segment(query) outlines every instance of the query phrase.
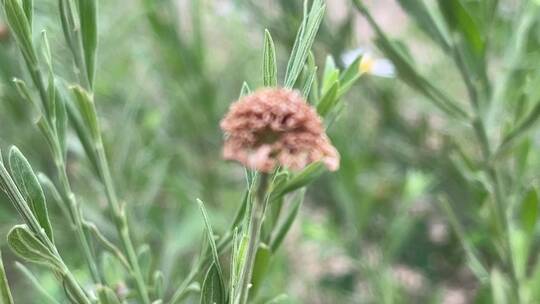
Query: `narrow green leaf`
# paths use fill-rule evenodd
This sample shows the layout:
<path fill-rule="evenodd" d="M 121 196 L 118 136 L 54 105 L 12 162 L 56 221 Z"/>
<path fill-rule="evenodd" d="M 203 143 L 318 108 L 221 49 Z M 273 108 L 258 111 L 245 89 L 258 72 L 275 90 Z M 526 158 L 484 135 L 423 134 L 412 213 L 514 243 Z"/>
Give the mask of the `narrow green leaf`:
<path fill-rule="evenodd" d="M 52 227 L 49 218 L 44 194 L 38 179 L 29 163 L 22 153 L 14 146 L 10 149 L 9 156 L 9 165 L 12 177 L 20 192 L 31 208 L 32 212 L 38 221 L 41 227 L 45 232 L 51 241 L 54 241 Z"/>
<path fill-rule="evenodd" d="M 31 97 L 30 92 L 26 84 L 23 80 L 17 78 L 13 78 L 13 82 L 19 94 L 24 100 L 28 102 L 32 105 L 35 106 L 36 109 L 40 109 L 40 104 L 38 103 Z"/>
<path fill-rule="evenodd" d="M 521 223 L 522 227 L 529 237 L 533 237 L 534 232 L 538 217 L 539 209 L 539 198 L 536 189 L 532 188 L 526 194 L 521 204 Z"/>
<path fill-rule="evenodd" d="M 360 73 L 359 66 L 362 56 L 360 55 L 342 72 L 339 79 L 340 83 L 340 89 L 339 96 L 341 96 L 347 92 L 354 83 L 360 77 Z"/>
<path fill-rule="evenodd" d="M 63 273 L 64 270 L 63 265 L 53 253 L 35 237 L 33 233 L 29 231 L 26 225 L 18 225 L 13 227 L 8 234 L 8 243 L 11 249 L 18 255 L 26 261 L 46 266 L 56 271 Z"/>
<path fill-rule="evenodd" d="M 101 285 L 96 288 L 96 292 L 98 297 L 99 304 L 119 304 L 121 303 L 117 296 L 113 290 L 106 286 Z"/>
<path fill-rule="evenodd" d="M 265 30 L 264 42 L 263 59 L 263 85 L 267 87 L 273 87 L 277 86 L 277 70 L 275 50 L 274 43 L 270 33 L 268 30 Z"/>
<path fill-rule="evenodd" d="M 80 32 L 75 24 L 75 11 L 73 8 L 73 4 L 72 0 L 59 0 L 58 3 L 60 11 L 60 18 L 65 39 L 71 50 L 74 55 L 77 56 L 77 46 L 80 41 L 76 37 Z"/>
<path fill-rule="evenodd" d="M 243 82 L 242 89 L 241 87 L 240 97 L 243 97 L 249 95 L 251 92 L 251 90 L 247 82 Z"/>
<path fill-rule="evenodd" d="M 82 40 L 82 44 L 84 52 L 84 57 L 88 82 L 91 89 L 93 86 L 95 70 L 96 55 L 98 39 L 97 10 L 97 0 L 79 0 L 79 12 Z"/>
<path fill-rule="evenodd" d="M 151 274 L 152 260 L 152 255 L 149 244 L 144 244 L 144 245 L 140 247 L 137 254 L 139 263 L 144 279 L 146 280 L 150 279 Z"/>
<path fill-rule="evenodd" d="M 56 130 L 61 152 L 63 156 L 63 159 L 66 159 L 67 149 L 67 138 L 68 118 L 66 106 L 64 97 L 58 92 L 55 97 L 56 97 L 55 106 Z"/>
<path fill-rule="evenodd" d="M 47 34 L 45 30 L 44 29 L 41 33 L 42 43 L 42 48 L 43 56 L 45 59 L 45 61 L 50 71 L 51 69 L 52 71 L 52 55 L 49 42 L 48 39 Z"/>
<path fill-rule="evenodd" d="M 287 215 L 284 219 L 280 226 L 275 229 L 274 235 L 270 243 L 270 250 L 275 253 L 279 248 L 288 232 L 292 226 L 299 212 L 301 206 L 303 202 L 305 195 L 305 188 L 297 193 L 294 199 L 291 204 L 289 213 Z"/>
<path fill-rule="evenodd" d="M 88 158 L 96 173 L 100 172 L 99 171 L 99 166 L 97 158 L 97 154 L 94 148 L 93 136 L 88 129 L 85 124 L 85 120 L 78 111 L 78 107 L 72 102 L 68 102 L 68 99 L 65 98 L 63 99 L 68 118 L 80 141 Z"/>
<path fill-rule="evenodd" d="M 497 150 L 496 154 L 500 154 L 504 152 L 511 147 L 513 143 L 524 135 L 533 127 L 540 117 L 540 100 L 534 106 L 530 112 L 517 124 L 515 128 L 511 130 L 508 134 L 505 135 L 502 142 L 500 146 Z"/>
<path fill-rule="evenodd" d="M 292 88 L 297 80 L 305 63 L 323 18 L 326 6 L 323 4 L 322 0 L 315 0 L 313 3 L 309 13 L 305 14 L 301 25 L 299 29 L 287 67 L 284 86 L 287 88 Z M 307 1 L 304 2 L 304 7 L 307 7 Z"/>
<path fill-rule="evenodd" d="M 307 71 L 308 75 L 305 82 L 302 90 L 302 94 L 305 99 L 309 99 L 310 94 L 312 91 L 313 84 L 315 83 L 318 69 L 316 66 L 311 66 L 309 63 L 307 66 Z M 311 103 L 318 103 L 318 100 L 314 100 L 316 101 L 311 101 Z"/>
<path fill-rule="evenodd" d="M 326 171 L 325 167 L 321 162 L 317 162 L 311 164 L 304 169 L 299 173 L 295 175 L 286 183 L 281 187 L 277 188 L 273 190 L 276 196 L 280 195 L 284 195 L 291 192 L 301 188 L 307 185 L 317 178 Z"/>
<path fill-rule="evenodd" d="M 15 182 L 8 171 L 3 162 L 0 162 L 0 188 L 5 192 L 12 204 L 24 221 L 30 228 L 34 233 L 39 234 L 39 239 L 46 242 L 46 236 L 43 229 L 40 225 L 33 213 L 31 208 L 25 200 L 23 196 L 20 192 Z"/>
<path fill-rule="evenodd" d="M 0 251 L 0 304 L 14 304 L 12 295 L 9 286 L 7 278 L 3 264 L 2 255 Z"/>
<path fill-rule="evenodd" d="M 213 262 L 205 276 L 203 283 L 200 302 L 202 304 L 213 304 L 226 303 L 226 292 L 224 287 L 223 280 L 221 273 L 218 266 Z"/>
<path fill-rule="evenodd" d="M 336 66 L 335 62 L 332 56 L 328 55 L 326 58 L 325 66 L 323 74 L 322 86 L 321 89 L 323 94 L 329 90 L 336 81 L 338 81 L 339 77 L 339 71 Z"/>
<path fill-rule="evenodd" d="M 238 229 L 235 229 L 233 236 L 233 248 L 231 256 L 231 269 L 230 286 L 229 296 L 231 300 L 231 303 L 235 303 L 241 295 L 241 285 L 242 271 L 245 265 L 246 261 L 247 250 L 249 241 L 248 235 L 244 231 L 240 236 L 238 233 Z"/>
<path fill-rule="evenodd" d="M 336 80 L 334 82 L 328 90 L 323 96 L 317 106 L 317 111 L 322 118 L 323 116 L 323 118 L 333 110 L 339 100 L 338 96 L 340 88 L 339 82 L 340 81 Z"/>
<path fill-rule="evenodd" d="M 529 258 L 530 244 L 531 239 L 524 230 L 517 228 L 512 228 L 509 235 L 513 261 L 513 265 L 516 277 L 520 280 L 526 277 L 528 258 Z"/>
<path fill-rule="evenodd" d="M 450 29 L 461 34 L 465 39 L 469 47 L 477 57 L 475 58 L 482 58 L 485 50 L 485 42 L 477 24 L 467 9 L 460 0 L 438 0 L 441 11 L 446 19 Z"/>
<path fill-rule="evenodd" d="M 22 6 L 29 24 L 30 28 L 30 30 L 32 30 L 33 18 L 33 0 L 22 0 Z"/>
<path fill-rule="evenodd" d="M 96 111 L 92 95 L 79 86 L 74 86 L 70 88 L 74 94 L 75 98 L 79 112 L 83 119 L 94 141 L 97 142 L 100 137 L 99 129 L 99 125 Z"/>
<path fill-rule="evenodd" d="M 272 252 L 269 247 L 265 244 L 261 243 L 257 251 L 253 270 L 252 279 L 252 286 L 250 289 L 249 295 L 251 299 L 254 299 L 258 291 L 262 285 L 265 277 L 269 268 L 272 255 Z"/>
<path fill-rule="evenodd" d="M 154 293 L 156 298 L 162 298 L 164 297 L 165 287 L 164 276 L 162 272 L 160 271 L 155 271 L 152 278 L 152 281 L 154 289 Z"/>
<path fill-rule="evenodd" d="M 29 65 L 37 68 L 38 63 L 37 58 L 32 41 L 32 33 L 30 23 L 26 14 L 25 8 L 21 4 L 21 0 L 4 0 L 4 11 L 11 29 L 19 45 L 24 57 Z M 28 9 L 28 1 L 25 1 L 26 8 Z"/>
<path fill-rule="evenodd" d="M 46 113 L 51 117 L 47 117 L 51 123 L 56 120 L 55 102 L 56 104 L 56 92 L 55 77 L 52 64 L 52 56 L 49 43 L 47 36 L 46 31 L 42 31 L 42 48 L 43 56 L 45 59 L 48 71 L 47 104 L 47 109 Z"/>
<path fill-rule="evenodd" d="M 221 267 L 219 261 L 219 256 L 216 243 L 215 242 L 212 226 L 211 226 L 208 215 L 204 206 L 204 203 L 199 199 L 197 199 L 197 203 L 199 204 L 199 207 L 203 216 L 203 218 L 207 234 L 207 236 L 210 246 L 212 254 L 212 255 L 215 265 L 220 273 L 221 273 Z"/>

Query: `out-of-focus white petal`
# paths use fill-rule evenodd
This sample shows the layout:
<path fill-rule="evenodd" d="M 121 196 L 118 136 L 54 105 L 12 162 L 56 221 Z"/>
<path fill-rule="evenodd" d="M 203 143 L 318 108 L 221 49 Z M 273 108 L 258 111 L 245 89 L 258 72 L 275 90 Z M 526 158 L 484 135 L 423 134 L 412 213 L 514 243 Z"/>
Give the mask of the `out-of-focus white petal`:
<path fill-rule="evenodd" d="M 381 77 L 392 78 L 394 78 L 396 75 L 395 67 L 391 61 L 387 59 L 383 58 L 384 59 L 378 59 L 374 60 L 374 61 L 370 74 Z"/>
<path fill-rule="evenodd" d="M 233 3 L 229 1 L 216 1 L 218 2 L 214 3 L 215 9 L 215 11 L 217 15 L 222 17 L 231 15 L 235 10 Z"/>
<path fill-rule="evenodd" d="M 354 61 L 359 56 L 366 53 L 364 49 L 362 48 L 358 48 L 344 52 L 341 56 L 341 60 L 346 67 L 350 66 Z"/>

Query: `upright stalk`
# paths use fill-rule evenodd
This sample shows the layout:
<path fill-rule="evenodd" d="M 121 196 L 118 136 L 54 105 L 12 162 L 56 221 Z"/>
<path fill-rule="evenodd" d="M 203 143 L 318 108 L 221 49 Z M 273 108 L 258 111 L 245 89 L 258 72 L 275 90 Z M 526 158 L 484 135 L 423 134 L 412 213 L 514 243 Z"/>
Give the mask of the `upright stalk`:
<path fill-rule="evenodd" d="M 84 24 L 82 16 L 80 14 L 78 22 L 72 19 L 71 10 L 73 9 L 70 2 L 59 1 L 60 12 L 66 41 L 70 47 L 75 66 L 78 71 L 79 80 L 80 84 L 88 94 L 90 109 L 93 113 L 96 125 L 90 126 L 78 125 L 77 118 L 73 118 L 77 134 L 97 172 L 98 176 L 103 184 L 114 224 L 122 245 L 123 252 L 126 256 L 129 267 L 136 284 L 136 288 L 141 300 L 145 304 L 150 304 L 149 293 L 138 261 L 136 252 L 130 235 L 127 216 L 123 206 L 119 203 L 105 151 L 101 131 L 97 117 L 93 94 L 93 75 L 89 76 L 88 71 L 94 68 L 95 57 L 89 58 L 85 56 L 90 51 L 95 55 L 97 48 L 97 27 L 95 23 L 97 18 L 97 9 L 93 6 L 94 11 L 87 13 L 94 14 L 93 19 L 85 15 L 88 23 Z M 91 137 L 85 132 L 84 127 L 93 128 Z M 80 26 L 76 30 L 74 26 Z M 96 40 L 91 44 L 91 40 Z M 90 43 L 86 46 L 85 42 Z M 63 14 L 67 11 L 67 15 Z"/>
<path fill-rule="evenodd" d="M 97 284 L 101 284 L 101 279 L 97 265 L 93 254 L 90 249 L 90 243 L 84 231 L 82 216 L 80 211 L 80 207 L 72 190 L 66 170 L 66 163 L 65 156 L 61 149 L 57 126 L 53 123 L 49 123 L 51 132 L 53 137 L 50 146 L 55 163 L 56 168 L 64 195 L 64 199 L 68 199 L 65 203 L 70 210 L 73 227 L 84 254 L 85 260 L 91 274 L 93 282 Z M 47 117 L 47 121 L 52 121 L 51 114 L 48 110 L 48 104 L 55 102 L 50 99 L 50 94 L 48 94 L 44 84 L 42 70 L 37 66 L 33 65 L 30 61 L 26 60 L 27 69 L 30 72 L 32 81 L 37 89 L 41 105 L 40 111 Z"/>
<path fill-rule="evenodd" d="M 249 232 L 249 240 L 245 263 L 241 276 L 242 288 L 240 296 L 240 304 L 246 304 L 249 298 L 249 294 L 255 261 L 259 243 L 262 225 L 268 201 L 267 197 L 268 179 L 269 179 L 268 174 L 261 173 L 260 180 L 256 196 L 251 209 Z"/>
<path fill-rule="evenodd" d="M 95 146 L 98 164 L 99 175 L 105 188 L 105 190 L 114 223 L 121 241 L 123 249 L 127 257 L 129 265 L 132 271 L 132 274 L 135 280 L 137 289 L 143 303 L 148 304 L 150 303 L 149 294 L 139 264 L 134 246 L 130 235 L 126 213 L 123 207 L 119 203 L 106 156 L 101 135 L 101 133 Z"/>
<path fill-rule="evenodd" d="M 511 228 L 505 210 L 504 195 L 500 183 L 498 170 L 495 164 L 491 162 L 493 154 L 483 118 L 481 105 L 478 98 L 477 88 L 470 76 L 470 72 L 465 64 L 461 53 L 455 41 L 454 40 L 453 51 L 453 58 L 456 64 L 467 89 L 469 97 L 469 101 L 472 107 L 475 117 L 471 122 L 476 137 L 479 142 L 481 152 L 483 167 L 487 175 L 492 188 L 492 198 L 490 206 L 495 222 L 497 232 L 502 239 L 503 250 L 506 254 L 500 258 L 507 266 L 510 270 L 513 289 L 515 290 L 518 303 L 521 303 L 519 288 L 519 284 L 515 267 L 513 261 L 513 255 L 510 238 Z M 489 96 L 489 92 L 485 92 L 484 96 Z M 493 106 L 493 104 L 488 104 L 488 106 Z"/>
<path fill-rule="evenodd" d="M 98 267 L 93 254 L 86 234 L 84 230 L 82 216 L 79 204 L 72 190 L 67 174 L 65 164 L 57 164 L 57 170 L 59 174 L 59 179 L 64 191 L 65 197 L 68 201 L 66 202 L 70 211 L 72 218 L 72 225 L 74 226 L 74 230 L 77 236 L 83 251 L 85 259 L 88 265 L 94 283 L 100 284 L 102 282 Z"/>
<path fill-rule="evenodd" d="M 37 238 L 42 245 L 45 246 L 58 262 L 60 267 L 59 274 L 64 281 L 69 290 L 76 299 L 78 304 L 92 304 L 88 297 L 67 266 L 59 253 L 57 248 L 45 232 L 41 227 L 33 213 L 4 166 L 0 160 L 0 179 L 6 187 L 4 190 L 23 219 L 30 230 Z"/>

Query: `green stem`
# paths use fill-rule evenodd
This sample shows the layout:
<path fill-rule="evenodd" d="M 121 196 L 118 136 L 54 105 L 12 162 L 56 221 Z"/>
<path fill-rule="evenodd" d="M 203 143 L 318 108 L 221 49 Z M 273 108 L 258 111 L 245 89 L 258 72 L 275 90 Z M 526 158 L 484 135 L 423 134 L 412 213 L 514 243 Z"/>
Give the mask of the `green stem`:
<path fill-rule="evenodd" d="M 495 218 L 496 226 L 499 233 L 502 238 L 503 248 L 506 249 L 506 256 L 503 256 L 502 259 L 510 270 L 511 272 L 511 280 L 512 288 L 516 294 L 517 303 L 522 303 L 521 295 L 519 286 L 520 286 L 513 260 L 513 252 L 510 237 L 511 228 L 505 211 L 504 194 L 500 183 L 498 169 L 490 162 L 492 154 L 489 142 L 483 121 L 478 117 L 473 123 L 475 133 L 480 143 L 485 170 L 487 174 L 493 190 L 493 198 L 491 206 L 492 212 Z"/>
<path fill-rule="evenodd" d="M 74 293 L 73 296 L 77 299 L 78 303 L 83 304 L 91 304 L 91 302 L 69 270 L 64 265 L 66 273 L 65 271 L 64 276 L 66 280 L 66 283 L 71 287 L 70 291 Z"/>
<path fill-rule="evenodd" d="M 240 301 L 241 304 L 246 304 L 249 298 L 249 293 L 257 251 L 259 246 L 260 236 L 263 221 L 268 201 L 266 195 L 268 184 L 268 174 L 261 173 L 256 197 L 251 208 L 249 241 L 246 255 L 246 259 L 240 280 L 241 284 Z"/>
<path fill-rule="evenodd" d="M 61 274 L 66 281 L 65 282 L 70 288 L 79 303 L 84 304 L 89 304 L 91 303 L 87 296 L 69 269 L 64 262 L 56 247 L 39 224 L 37 220 L 17 187 L 1 161 L 0 162 L 0 179 L 5 187 L 4 190 L 17 210 L 23 218 L 26 224 L 39 240 L 56 258 L 60 263 L 61 268 L 60 270 Z"/>
<path fill-rule="evenodd" d="M 68 200 L 67 204 L 72 216 L 72 221 L 75 226 L 75 233 L 76 233 L 81 246 L 84 253 L 85 259 L 94 282 L 97 283 L 101 283 L 101 281 L 97 265 L 93 255 L 90 249 L 90 244 L 83 230 L 82 221 L 79 206 L 73 193 L 67 176 L 64 156 L 61 152 L 56 125 L 51 122 L 52 113 L 50 113 L 48 104 L 54 102 L 49 97 L 43 81 L 42 73 L 38 65 L 31 63 L 34 61 L 26 60 L 27 68 L 30 74 L 33 82 L 38 91 L 42 106 L 41 110 L 46 116 L 46 120 L 50 123 L 54 137 L 51 149 L 56 165 L 57 170 L 61 184 L 62 184 L 65 196 Z"/>
<path fill-rule="evenodd" d="M 133 276 L 135 280 L 137 289 L 143 303 L 148 304 L 150 303 L 149 294 L 139 264 L 132 240 L 129 231 L 127 217 L 125 211 L 119 203 L 106 156 L 101 136 L 96 144 L 96 152 L 100 177 L 104 185 L 106 194 L 112 214 L 113 219 L 125 253 L 132 271 Z"/>
<path fill-rule="evenodd" d="M 65 197 L 68 201 L 67 204 L 71 214 L 73 227 L 83 251 L 85 259 L 94 282 L 99 284 L 102 282 L 98 267 L 93 254 L 86 234 L 84 230 L 82 216 L 80 210 L 80 206 L 72 190 L 66 171 L 66 165 L 63 163 L 57 165 L 57 169 L 59 173 L 60 184 L 62 185 Z"/>

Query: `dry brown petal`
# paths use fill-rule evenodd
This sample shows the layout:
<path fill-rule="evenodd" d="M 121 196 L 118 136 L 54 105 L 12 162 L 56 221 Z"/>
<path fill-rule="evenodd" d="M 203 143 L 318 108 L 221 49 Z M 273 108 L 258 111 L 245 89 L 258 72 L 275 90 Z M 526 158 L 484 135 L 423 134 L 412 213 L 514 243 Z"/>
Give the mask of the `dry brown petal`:
<path fill-rule="evenodd" d="M 238 161 L 247 167 L 263 172 L 270 172 L 278 165 L 297 171 L 314 162 L 321 161 L 332 171 L 339 169 L 339 155 L 326 135 L 322 121 L 314 109 L 301 96 L 298 92 L 286 89 L 272 88 L 274 89 L 262 89 L 242 98 L 231 105 L 229 111 L 221 122 L 221 127 L 226 136 L 223 153 L 225 159 Z"/>

